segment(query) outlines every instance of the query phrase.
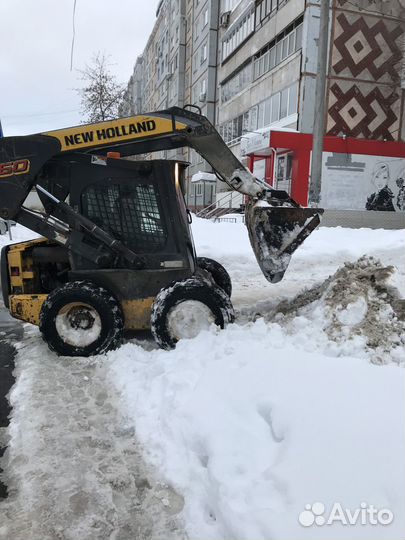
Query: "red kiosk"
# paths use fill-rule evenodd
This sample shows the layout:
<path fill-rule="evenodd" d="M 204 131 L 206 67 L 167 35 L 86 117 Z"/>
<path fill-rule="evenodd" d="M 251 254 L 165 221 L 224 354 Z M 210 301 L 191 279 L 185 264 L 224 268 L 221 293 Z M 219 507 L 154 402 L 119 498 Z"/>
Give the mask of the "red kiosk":
<path fill-rule="evenodd" d="M 308 195 L 312 141 L 312 135 L 285 129 L 287 130 L 268 130 L 244 138 L 241 143 L 241 154 L 247 157 L 249 169 L 268 183 L 278 189 L 285 189 L 299 204 L 306 206 L 308 202 Z M 373 170 L 375 163 L 383 165 L 387 162 L 392 170 L 391 177 L 387 181 L 392 188 L 398 192 L 395 187 L 398 181 L 405 179 L 405 142 L 379 141 L 331 136 L 325 136 L 324 141 L 324 153 L 331 153 L 337 157 L 335 167 L 326 165 L 327 169 L 335 169 L 334 190 L 338 189 L 339 175 L 339 158 L 342 162 L 341 170 L 353 178 L 359 179 L 360 166 L 364 165 L 362 172 L 366 171 L 367 177 L 356 182 L 366 184 L 372 182 Z M 377 188 L 364 185 L 355 187 L 361 193 L 364 201 L 363 193 Z M 364 203 L 359 201 L 360 209 L 364 209 Z M 334 207 L 333 199 L 328 203 Z M 345 205 L 344 201 L 338 204 Z"/>

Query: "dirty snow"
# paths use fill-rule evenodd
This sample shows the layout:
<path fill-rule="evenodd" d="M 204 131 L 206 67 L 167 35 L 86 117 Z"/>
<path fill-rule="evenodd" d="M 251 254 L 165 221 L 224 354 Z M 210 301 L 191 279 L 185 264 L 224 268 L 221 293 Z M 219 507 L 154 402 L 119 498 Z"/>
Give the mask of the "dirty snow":
<path fill-rule="evenodd" d="M 17 540 L 161 538 L 165 529 L 168 537 L 204 539 L 365 539 L 397 540 L 405 534 L 405 416 L 403 364 L 403 298 L 405 294 L 405 231 L 332 228 L 317 229 L 296 252 L 283 281 L 272 286 L 262 276 L 253 255 L 244 226 L 239 223 L 215 223 L 194 218 L 193 231 L 198 254 L 218 259 L 231 273 L 237 322 L 221 332 L 212 327 L 193 339 L 181 341 L 174 351 L 157 350 L 150 340 L 132 340 L 108 355 L 89 360 L 56 358 L 41 341 L 36 329 L 30 329 L 17 357 L 17 382 L 11 396 L 14 410 L 9 432 L 10 446 L 3 463 L 12 496 L 0 505 L 0 538 Z M 390 525 L 331 525 L 302 527 L 297 520 L 306 505 L 321 501 L 329 511 L 334 501 L 353 511 L 363 503 L 392 510 L 395 518 Z"/>
<path fill-rule="evenodd" d="M 119 396 L 106 379 L 105 370 L 100 368 L 98 359 L 60 358 L 49 352 L 46 345 L 38 339 L 38 332 L 31 327 L 26 327 L 26 340 L 19 346 L 16 362 L 17 383 L 12 390 L 10 399 L 14 410 L 8 431 L 9 447 L 4 460 L 5 480 L 10 492 L 9 498 L 0 504 L 0 540 L 89 540 L 180 539 L 185 537 L 181 523 L 176 516 L 183 506 L 183 498 L 162 480 L 144 460 L 142 447 L 138 442 L 134 425 L 129 421 L 119 402 Z"/>
<path fill-rule="evenodd" d="M 401 298 L 401 294 L 395 284 L 396 270 L 394 266 L 386 266 L 372 257 L 365 256 L 353 263 L 347 263 L 322 283 L 302 292 L 292 300 L 284 300 L 270 310 L 263 313 L 257 313 L 254 318 L 262 316 L 268 321 L 277 321 L 291 336 L 300 334 L 301 340 L 305 331 L 308 351 L 317 348 L 330 355 L 355 354 L 364 357 L 377 364 L 390 362 L 405 363 L 404 351 L 405 339 L 405 300 Z M 317 336 L 313 336 L 313 328 L 318 328 Z"/>

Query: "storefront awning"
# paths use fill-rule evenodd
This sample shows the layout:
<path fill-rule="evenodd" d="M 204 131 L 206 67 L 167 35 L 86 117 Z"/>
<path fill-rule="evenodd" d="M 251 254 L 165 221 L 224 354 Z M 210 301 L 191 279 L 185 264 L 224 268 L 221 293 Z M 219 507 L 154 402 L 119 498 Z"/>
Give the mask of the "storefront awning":
<path fill-rule="evenodd" d="M 299 133 L 295 130 L 290 128 L 278 128 L 273 130 L 270 128 L 265 128 L 249 133 L 242 136 L 241 141 L 240 150 L 241 156 L 246 156 L 254 153 L 256 157 L 265 157 L 270 155 L 272 151 L 271 136 L 272 131 L 281 132 L 286 132 Z"/>
<path fill-rule="evenodd" d="M 201 181 L 210 182 L 216 182 L 217 178 L 215 174 L 206 172 L 199 171 L 199 172 L 194 174 L 191 178 L 191 182 L 203 182 Z"/>

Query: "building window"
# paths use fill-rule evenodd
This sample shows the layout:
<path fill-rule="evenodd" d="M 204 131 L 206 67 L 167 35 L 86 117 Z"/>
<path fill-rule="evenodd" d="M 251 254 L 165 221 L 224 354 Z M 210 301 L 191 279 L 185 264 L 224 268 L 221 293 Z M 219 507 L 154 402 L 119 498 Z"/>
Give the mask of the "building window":
<path fill-rule="evenodd" d="M 196 187 L 197 189 L 196 194 L 197 192 L 197 196 L 201 196 L 202 194 L 202 190 L 203 192 L 202 187 L 203 187 L 201 183 L 197 183 Z"/>
<path fill-rule="evenodd" d="M 195 84 L 192 89 L 192 102 L 193 104 L 197 104 L 198 103 L 199 95 L 198 96 L 199 92 L 198 86 L 199 85 Z"/>
<path fill-rule="evenodd" d="M 302 47 L 303 33 L 303 24 L 299 24 L 296 29 L 296 33 L 295 50 L 297 50 Z"/>
<path fill-rule="evenodd" d="M 221 95 L 222 103 L 227 102 L 240 92 L 249 86 L 253 79 L 252 74 L 252 63 L 250 60 L 249 63 L 244 66 L 240 69 L 229 79 L 221 85 Z"/>
<path fill-rule="evenodd" d="M 275 173 L 276 186 L 275 184 L 276 189 L 283 190 L 290 194 L 291 194 L 292 169 L 293 161 L 293 153 L 288 153 L 277 157 L 276 175 Z"/>
<path fill-rule="evenodd" d="M 272 2 L 268 0 L 261 0 L 257 2 L 256 6 L 256 10 L 255 25 L 256 27 L 260 26 L 266 17 L 269 16 L 272 11 Z M 273 3 L 275 3 L 277 8 L 277 1 Z"/>
<path fill-rule="evenodd" d="M 243 114 L 232 120 L 225 122 L 219 126 L 219 132 L 226 143 L 234 142 L 240 138 L 245 133 L 266 127 L 297 112 L 298 83 L 294 83 L 293 85 L 269 97 L 259 104 L 252 107 Z"/>
<path fill-rule="evenodd" d="M 255 27 L 257 28 L 264 24 L 273 12 L 284 6 L 285 0 L 258 0 L 256 4 L 255 17 Z"/>
<path fill-rule="evenodd" d="M 280 118 L 280 93 L 275 93 L 271 98 L 271 123 L 278 121 Z"/>
<path fill-rule="evenodd" d="M 286 89 L 281 92 L 280 93 L 280 118 L 284 118 L 284 117 L 288 116 L 288 95 L 289 91 L 290 90 Z"/>
<path fill-rule="evenodd" d="M 204 13 L 204 20 L 203 27 L 205 27 L 208 23 L 208 9 L 206 9 Z"/>
<path fill-rule="evenodd" d="M 201 65 L 206 61 L 207 57 L 207 44 L 205 43 L 202 47 L 201 49 L 200 64 Z"/>
<path fill-rule="evenodd" d="M 222 8 L 222 12 L 232 11 L 240 2 L 242 0 L 223 0 Z"/>
<path fill-rule="evenodd" d="M 222 43 L 222 62 L 233 53 L 245 39 L 251 35 L 254 30 L 254 11 L 249 11 L 241 20 L 231 27 Z"/>
<path fill-rule="evenodd" d="M 254 57 L 254 79 L 258 78 L 273 68 L 302 47 L 302 19 L 299 19 L 292 27 L 278 36 L 258 53 Z"/>
<path fill-rule="evenodd" d="M 288 105 L 288 116 L 289 116 L 296 113 L 297 112 L 298 100 L 298 84 L 294 84 L 289 88 Z"/>

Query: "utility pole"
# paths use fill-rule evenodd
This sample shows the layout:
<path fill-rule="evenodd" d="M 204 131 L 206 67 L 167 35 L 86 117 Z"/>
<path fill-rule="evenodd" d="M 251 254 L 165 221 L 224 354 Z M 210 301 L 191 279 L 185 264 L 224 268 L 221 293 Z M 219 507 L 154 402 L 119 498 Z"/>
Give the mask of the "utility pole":
<path fill-rule="evenodd" d="M 326 87 L 327 61 L 329 38 L 329 8 L 330 0 L 320 0 L 320 21 L 318 45 L 318 54 L 315 99 L 314 118 L 313 141 L 310 182 L 309 195 L 309 203 L 315 206 L 319 205 L 321 190 L 322 162 L 323 145 L 326 123 Z"/>

